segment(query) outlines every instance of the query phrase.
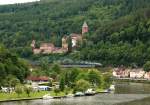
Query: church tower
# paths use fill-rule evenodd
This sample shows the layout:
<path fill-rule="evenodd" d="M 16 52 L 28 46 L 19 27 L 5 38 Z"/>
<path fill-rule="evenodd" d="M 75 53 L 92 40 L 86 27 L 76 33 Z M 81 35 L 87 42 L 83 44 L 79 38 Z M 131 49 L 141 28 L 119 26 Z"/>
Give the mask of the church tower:
<path fill-rule="evenodd" d="M 83 34 L 88 32 L 88 26 L 86 22 L 85 21 L 82 27 L 82 34 Z"/>

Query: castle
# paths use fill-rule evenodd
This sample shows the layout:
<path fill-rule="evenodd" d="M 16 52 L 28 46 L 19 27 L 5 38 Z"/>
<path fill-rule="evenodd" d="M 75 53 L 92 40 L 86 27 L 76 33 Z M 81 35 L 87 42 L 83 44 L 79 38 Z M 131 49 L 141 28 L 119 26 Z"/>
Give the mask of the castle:
<path fill-rule="evenodd" d="M 66 36 L 62 37 L 62 45 L 61 49 L 60 47 L 55 47 L 53 43 L 41 43 L 39 48 L 36 48 L 35 43 L 36 45 L 36 41 L 34 39 L 31 44 L 32 50 L 34 54 L 45 54 L 64 53 L 68 51 L 68 38 L 70 35 L 72 43 L 72 48 L 73 48 L 77 47 L 77 43 L 80 41 L 82 41 L 83 35 L 84 34 L 88 32 L 88 26 L 86 22 L 85 21 L 82 27 L 82 32 L 81 34 L 71 33 L 69 36 L 64 35 Z"/>

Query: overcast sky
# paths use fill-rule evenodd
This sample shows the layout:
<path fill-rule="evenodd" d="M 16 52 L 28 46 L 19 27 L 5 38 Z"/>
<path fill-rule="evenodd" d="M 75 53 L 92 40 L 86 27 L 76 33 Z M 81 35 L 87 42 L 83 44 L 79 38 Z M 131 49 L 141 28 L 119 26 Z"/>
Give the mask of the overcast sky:
<path fill-rule="evenodd" d="M 0 5 L 7 4 L 22 3 L 35 1 L 41 1 L 39 0 L 0 0 Z"/>

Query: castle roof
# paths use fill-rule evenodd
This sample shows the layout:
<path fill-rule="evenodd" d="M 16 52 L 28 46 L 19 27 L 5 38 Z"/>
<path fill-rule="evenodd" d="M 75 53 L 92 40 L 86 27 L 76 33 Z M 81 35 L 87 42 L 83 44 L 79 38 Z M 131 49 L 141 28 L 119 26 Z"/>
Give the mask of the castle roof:
<path fill-rule="evenodd" d="M 85 21 L 82 27 L 88 27 L 87 23 Z"/>

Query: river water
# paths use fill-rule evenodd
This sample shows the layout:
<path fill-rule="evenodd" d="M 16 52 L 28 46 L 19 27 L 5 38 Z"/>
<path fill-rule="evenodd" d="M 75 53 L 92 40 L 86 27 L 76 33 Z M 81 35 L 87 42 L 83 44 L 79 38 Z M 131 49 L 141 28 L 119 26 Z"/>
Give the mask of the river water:
<path fill-rule="evenodd" d="M 116 90 L 114 94 L 100 94 L 93 96 L 80 97 L 72 98 L 60 99 L 42 100 L 25 101 L 7 102 L 0 103 L 0 105 L 150 105 L 150 84 L 138 83 L 116 83 Z"/>

